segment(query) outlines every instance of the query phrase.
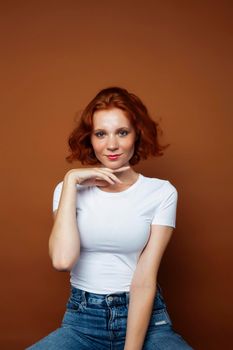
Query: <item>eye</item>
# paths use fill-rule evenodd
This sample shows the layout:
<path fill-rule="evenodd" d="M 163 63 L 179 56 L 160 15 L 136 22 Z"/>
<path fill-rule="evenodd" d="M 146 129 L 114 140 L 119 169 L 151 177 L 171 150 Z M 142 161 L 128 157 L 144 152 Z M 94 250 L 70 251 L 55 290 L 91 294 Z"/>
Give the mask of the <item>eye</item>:
<path fill-rule="evenodd" d="M 120 130 L 119 133 L 120 136 L 126 136 L 130 133 L 126 130 Z"/>
<path fill-rule="evenodd" d="M 95 133 L 95 136 L 99 138 L 103 137 L 105 133 L 103 132 L 105 131 L 99 131 Z"/>

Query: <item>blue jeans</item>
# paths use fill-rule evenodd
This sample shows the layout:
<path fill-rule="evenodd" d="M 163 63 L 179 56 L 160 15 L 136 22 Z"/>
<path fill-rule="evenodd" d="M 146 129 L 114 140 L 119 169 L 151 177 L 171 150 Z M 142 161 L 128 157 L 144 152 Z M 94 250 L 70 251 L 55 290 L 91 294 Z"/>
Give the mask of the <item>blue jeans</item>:
<path fill-rule="evenodd" d="M 61 327 L 25 350 L 106 350 L 123 350 L 125 341 L 129 300 L 130 295 L 129 292 L 125 292 L 106 294 L 96 294 L 81 290 L 71 286 L 71 293 L 66 306 L 67 307 L 62 322 Z M 173 329 L 171 320 L 168 313 L 160 285 L 157 282 L 157 289 L 150 321 L 142 350 L 192 350 L 185 340 Z"/>

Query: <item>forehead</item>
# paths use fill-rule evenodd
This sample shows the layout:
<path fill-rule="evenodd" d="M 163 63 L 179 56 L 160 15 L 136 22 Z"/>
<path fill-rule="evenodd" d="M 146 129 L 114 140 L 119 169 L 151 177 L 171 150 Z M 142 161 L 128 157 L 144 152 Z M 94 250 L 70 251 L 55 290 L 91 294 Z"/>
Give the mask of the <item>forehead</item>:
<path fill-rule="evenodd" d="M 96 128 L 107 128 L 118 127 L 116 128 L 123 127 L 132 127 L 131 122 L 126 113 L 122 110 L 117 108 L 112 108 L 114 109 L 104 110 L 98 110 L 94 112 L 93 117 L 93 127 Z"/>

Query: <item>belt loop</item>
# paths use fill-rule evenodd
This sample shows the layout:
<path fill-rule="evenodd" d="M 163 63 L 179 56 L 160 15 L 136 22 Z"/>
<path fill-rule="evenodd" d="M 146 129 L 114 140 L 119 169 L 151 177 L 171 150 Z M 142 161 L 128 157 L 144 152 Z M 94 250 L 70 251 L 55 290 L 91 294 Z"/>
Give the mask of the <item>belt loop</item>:
<path fill-rule="evenodd" d="M 86 297 L 86 291 L 84 290 L 82 290 L 82 299 L 81 304 L 85 306 L 86 306 L 87 302 Z"/>
<path fill-rule="evenodd" d="M 126 292 L 126 303 L 128 306 L 130 299 L 130 292 Z"/>

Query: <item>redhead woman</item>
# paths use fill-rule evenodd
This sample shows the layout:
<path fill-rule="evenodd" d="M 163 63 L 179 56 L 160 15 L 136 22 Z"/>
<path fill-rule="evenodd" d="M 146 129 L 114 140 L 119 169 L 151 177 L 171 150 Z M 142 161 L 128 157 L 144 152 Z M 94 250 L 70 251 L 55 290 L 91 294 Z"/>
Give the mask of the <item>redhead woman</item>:
<path fill-rule="evenodd" d="M 66 173 L 62 181 L 55 186 L 53 200 L 54 222 L 49 241 L 49 252 L 53 266 L 57 271 L 70 271 L 70 294 L 60 327 L 27 349 L 62 350 L 159 350 L 193 349 L 173 327 L 157 277 L 161 260 L 176 224 L 177 191 L 170 181 L 164 179 L 147 177 L 135 171 L 133 165 L 150 156 L 161 156 L 168 145 L 162 147 L 158 140 L 159 125 L 151 119 L 145 106 L 136 95 L 118 87 L 110 87 L 100 91 L 83 110 L 79 121 L 69 138 L 70 153 L 66 159 L 70 162 L 77 160 L 87 166 L 80 168 L 73 168 Z"/>

